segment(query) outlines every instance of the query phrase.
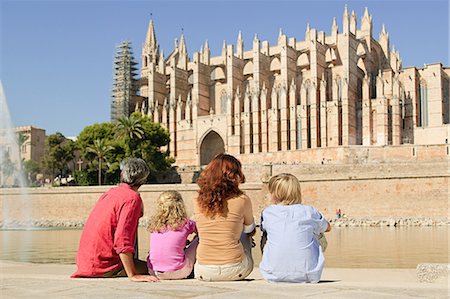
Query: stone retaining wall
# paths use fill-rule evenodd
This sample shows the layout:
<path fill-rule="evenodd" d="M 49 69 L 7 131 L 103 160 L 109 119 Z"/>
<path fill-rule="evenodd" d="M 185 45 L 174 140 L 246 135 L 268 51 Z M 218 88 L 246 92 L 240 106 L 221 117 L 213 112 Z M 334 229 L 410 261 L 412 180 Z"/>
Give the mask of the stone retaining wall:
<path fill-rule="evenodd" d="M 335 219 L 335 212 L 338 208 L 346 215 L 346 219 L 339 220 L 340 225 L 386 225 L 392 223 L 396 225 L 429 225 L 448 224 L 449 214 L 449 198 L 448 194 L 449 176 L 418 176 L 399 178 L 380 177 L 374 178 L 351 178 L 306 180 L 302 181 L 303 203 L 315 206 L 327 219 Z M 31 218 L 39 225 L 60 226 L 83 225 L 99 196 L 112 186 L 100 186 L 98 187 L 73 187 L 39 188 L 27 189 L 27 196 L 23 197 L 18 189 L 2 189 L 0 203 L 1 221 L 23 222 Z M 148 219 L 153 211 L 155 200 L 163 190 L 176 190 L 180 192 L 185 200 L 188 212 L 192 213 L 192 203 L 197 193 L 197 184 L 175 184 L 173 185 L 146 185 L 141 187 L 140 192 L 144 202 L 145 211 L 143 220 Z M 252 200 L 255 218 L 259 218 L 260 212 L 266 204 L 266 185 L 262 183 L 246 183 L 241 186 Z"/>

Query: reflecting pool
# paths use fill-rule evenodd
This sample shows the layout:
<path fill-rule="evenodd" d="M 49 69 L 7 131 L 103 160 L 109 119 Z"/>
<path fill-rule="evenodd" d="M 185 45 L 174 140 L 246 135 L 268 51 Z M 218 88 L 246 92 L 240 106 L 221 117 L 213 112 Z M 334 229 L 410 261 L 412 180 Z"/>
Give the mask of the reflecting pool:
<path fill-rule="evenodd" d="M 325 253 L 327 267 L 348 268 L 415 268 L 418 263 L 449 263 L 449 230 L 447 226 L 438 226 L 436 227 L 400 227 L 396 228 L 378 227 L 334 227 L 331 232 L 326 234 L 328 242 L 328 247 Z M 0 259 L 26 262 L 45 263 L 62 263 L 69 264 L 74 263 L 74 259 L 78 246 L 81 230 L 69 230 L 42 229 L 38 230 L 0 230 Z M 139 228 L 139 259 L 145 259 L 149 249 L 149 235 L 144 228 Z M 253 255 L 257 265 L 262 257 L 259 249 L 259 234 L 255 238 L 257 246 Z"/>

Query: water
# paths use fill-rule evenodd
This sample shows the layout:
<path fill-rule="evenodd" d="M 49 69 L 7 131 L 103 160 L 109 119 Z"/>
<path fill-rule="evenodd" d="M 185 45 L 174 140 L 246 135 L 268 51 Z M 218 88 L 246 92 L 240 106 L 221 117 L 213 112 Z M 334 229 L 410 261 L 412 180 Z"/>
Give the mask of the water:
<path fill-rule="evenodd" d="M 24 207 L 21 211 L 20 220 L 21 223 L 31 223 L 31 212 L 27 204 L 26 181 L 22 169 L 22 162 L 19 145 L 14 126 L 12 122 L 2 83 L 0 80 L 0 188 L 15 186 L 20 188 L 21 192 L 21 206 Z M 3 203 L 3 228 L 7 228 L 11 227 L 9 198 L 4 198 Z"/>
<path fill-rule="evenodd" d="M 328 241 L 328 247 L 325 253 L 326 261 L 326 267 L 347 268 L 415 268 L 418 263 L 449 263 L 449 228 L 445 226 L 438 227 L 406 227 L 394 228 L 372 227 L 357 227 L 335 228 L 330 232 L 326 234 Z M 1 246 L 0 259 L 25 262 L 46 263 L 58 263 L 73 264 L 82 230 L 2 230 L 0 234 Z M 139 228 L 139 259 L 145 259 L 149 249 L 149 236 L 145 229 Z M 256 266 L 260 263 L 261 255 L 258 245 L 253 252 Z M 257 233 L 255 242 L 259 244 L 259 235 Z"/>

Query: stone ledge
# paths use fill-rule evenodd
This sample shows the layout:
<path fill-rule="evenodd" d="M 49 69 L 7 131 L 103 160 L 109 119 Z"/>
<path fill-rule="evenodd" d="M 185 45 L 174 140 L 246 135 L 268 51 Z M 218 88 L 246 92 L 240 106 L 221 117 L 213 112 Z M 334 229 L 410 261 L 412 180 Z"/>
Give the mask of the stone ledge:
<path fill-rule="evenodd" d="M 417 277 L 419 281 L 419 282 L 432 283 L 438 280 L 448 280 L 450 271 L 450 264 L 432 263 L 422 263 L 417 265 L 416 271 Z"/>
<path fill-rule="evenodd" d="M 416 217 L 406 218 L 390 217 L 385 218 L 349 218 L 329 219 L 330 225 L 337 227 L 377 227 L 387 227 L 410 226 L 446 226 L 450 225 L 450 219 L 446 218 L 436 218 Z"/>
<path fill-rule="evenodd" d="M 329 219 L 330 224 L 335 227 L 389 227 L 412 226 L 416 227 L 419 226 L 450 226 L 450 219 L 446 218 L 392 218 L 372 219 L 366 218 L 362 219 L 350 218 L 342 218 L 338 219 Z M 10 220 L 5 225 L 4 221 L 0 220 L 0 229 L 13 229 L 36 228 L 83 228 L 84 226 L 85 220 L 77 219 L 39 219 L 35 220 L 26 221 L 16 220 Z M 139 226 L 143 227 L 147 227 L 150 221 L 148 217 L 144 217 L 140 219 Z M 258 225 L 259 223 L 259 217 L 255 214 L 255 219 Z"/>

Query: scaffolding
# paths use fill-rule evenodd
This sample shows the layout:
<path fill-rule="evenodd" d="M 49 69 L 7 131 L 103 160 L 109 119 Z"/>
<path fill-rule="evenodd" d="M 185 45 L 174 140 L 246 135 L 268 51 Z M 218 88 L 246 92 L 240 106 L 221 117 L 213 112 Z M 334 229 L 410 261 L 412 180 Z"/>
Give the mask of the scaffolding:
<path fill-rule="evenodd" d="M 135 72 L 139 69 L 136 68 L 137 62 L 135 62 L 130 41 L 123 41 L 120 45 L 116 46 L 116 53 L 114 63 L 114 74 L 111 107 L 111 121 L 116 121 L 123 116 L 128 117 L 134 110 L 136 103 L 138 87 L 138 80 L 134 77 L 138 76 Z"/>

